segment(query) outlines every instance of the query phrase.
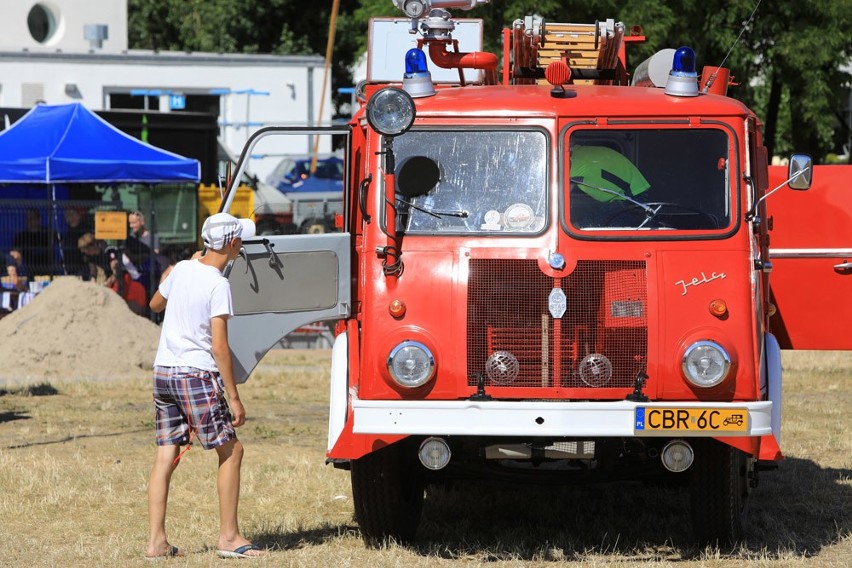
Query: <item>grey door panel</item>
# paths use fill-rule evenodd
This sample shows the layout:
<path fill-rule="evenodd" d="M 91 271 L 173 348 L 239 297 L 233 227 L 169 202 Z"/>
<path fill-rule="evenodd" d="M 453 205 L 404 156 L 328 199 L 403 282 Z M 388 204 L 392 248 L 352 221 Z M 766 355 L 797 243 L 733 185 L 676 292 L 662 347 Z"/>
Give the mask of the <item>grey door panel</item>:
<path fill-rule="evenodd" d="M 229 340 L 233 356 L 236 382 L 244 382 L 265 353 L 289 333 L 312 322 L 337 320 L 349 316 L 351 290 L 350 273 L 350 236 L 347 232 L 326 234 L 274 236 L 254 238 L 244 242 L 244 253 L 232 263 L 227 274 L 230 282 L 235 316 L 229 321 Z"/>
<path fill-rule="evenodd" d="M 337 256 L 333 251 L 277 252 L 273 260 L 267 252 L 246 254 L 235 261 L 229 276 L 232 289 L 238 288 L 244 292 L 247 288 L 252 293 L 242 293 L 234 296 L 234 311 L 236 315 L 267 312 L 282 312 L 333 308 L 337 302 L 339 265 Z"/>

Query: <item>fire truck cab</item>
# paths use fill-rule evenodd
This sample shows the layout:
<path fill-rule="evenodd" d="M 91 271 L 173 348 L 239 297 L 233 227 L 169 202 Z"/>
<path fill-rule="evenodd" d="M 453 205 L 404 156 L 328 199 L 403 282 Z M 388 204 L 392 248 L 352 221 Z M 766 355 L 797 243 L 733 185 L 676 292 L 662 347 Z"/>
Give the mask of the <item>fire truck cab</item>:
<path fill-rule="evenodd" d="M 229 329 L 237 374 L 244 381 L 261 357 L 290 330 L 317 320 L 338 320 L 330 380 L 328 461 L 350 472 L 356 517 L 367 544 L 415 538 L 427 483 L 456 476 L 565 483 L 684 476 L 690 486 L 691 522 L 700 543 L 732 543 L 743 539 L 745 503 L 760 471 L 780 459 L 781 368 L 779 343 L 773 336 L 767 196 L 773 191 L 808 190 L 813 170 L 810 156 L 794 155 L 776 187 L 769 186 L 767 157 L 756 115 L 726 94 L 727 71 L 714 68 L 699 78 L 690 48 L 670 50 L 639 67 L 630 85 L 624 62 L 625 44 L 643 39 L 612 20 L 591 25 L 549 24 L 533 17 L 517 21 L 505 33 L 502 79 L 495 54 L 460 50 L 447 7 L 472 7 L 481 0 L 396 1 L 418 34 L 417 46 L 399 56 L 399 80 L 360 86 L 361 108 L 347 125 L 329 128 L 265 128 L 254 135 L 243 155 L 262 137 L 294 134 L 338 135 L 345 141 L 344 212 L 341 233 L 258 237 L 244 241 L 244 253 L 229 267 L 235 314 Z M 429 64 L 459 72 L 455 84 L 434 84 Z"/>

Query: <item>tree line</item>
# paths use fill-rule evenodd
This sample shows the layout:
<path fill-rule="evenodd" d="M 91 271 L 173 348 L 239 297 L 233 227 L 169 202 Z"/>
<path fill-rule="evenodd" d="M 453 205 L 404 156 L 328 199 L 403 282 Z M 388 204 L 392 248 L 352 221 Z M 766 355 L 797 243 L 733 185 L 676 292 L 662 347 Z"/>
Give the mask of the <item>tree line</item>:
<path fill-rule="evenodd" d="M 820 162 L 832 162 L 839 153 L 849 155 L 852 66 L 852 0 L 799 0 L 795 2 L 762 0 L 640 0 L 494 0 L 471 11 L 452 10 L 455 17 L 483 18 L 485 49 L 500 52 L 502 29 L 517 19 L 534 14 L 552 22 L 591 22 L 608 19 L 625 22 L 626 27 L 641 26 L 648 41 L 628 49 L 628 70 L 660 49 L 688 45 L 696 50 L 698 67 L 705 65 L 729 67 L 734 85 L 728 92 L 753 109 L 762 120 L 764 140 L 771 154 L 784 155 L 796 150 L 810 153 Z M 325 54 L 333 0 L 324 0 L 311 4 L 289 0 L 128 0 L 130 48 L 231 53 Z M 339 0 L 332 64 L 332 89 L 352 85 L 351 68 L 366 48 L 369 18 L 380 16 L 403 16 L 390 0 Z"/>

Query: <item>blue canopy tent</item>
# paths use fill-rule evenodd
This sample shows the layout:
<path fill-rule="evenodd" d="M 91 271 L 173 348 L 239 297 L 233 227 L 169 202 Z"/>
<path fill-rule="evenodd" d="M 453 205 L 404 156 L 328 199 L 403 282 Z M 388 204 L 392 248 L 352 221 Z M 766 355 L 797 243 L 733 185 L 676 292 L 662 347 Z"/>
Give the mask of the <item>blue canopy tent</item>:
<path fill-rule="evenodd" d="M 33 194 L 26 187 L 40 186 L 49 192 L 45 197 L 55 203 L 57 196 L 57 188 L 72 184 L 95 183 L 101 184 L 124 183 L 154 184 L 173 182 L 197 182 L 200 178 L 200 162 L 148 145 L 120 131 L 79 103 L 57 105 L 37 105 L 5 131 L 0 132 L 0 185 L 0 195 L 18 197 Z M 57 223 L 55 205 L 50 220 L 50 231 L 54 234 Z M 152 214 L 152 232 L 156 228 Z"/>
<path fill-rule="evenodd" d="M 9 128 L 0 134 L 0 183 L 32 184 L 81 183 L 157 183 L 187 181 L 196 182 L 200 179 L 200 165 L 198 161 L 153 147 L 118 130 L 79 103 L 60 105 L 37 105 Z"/>

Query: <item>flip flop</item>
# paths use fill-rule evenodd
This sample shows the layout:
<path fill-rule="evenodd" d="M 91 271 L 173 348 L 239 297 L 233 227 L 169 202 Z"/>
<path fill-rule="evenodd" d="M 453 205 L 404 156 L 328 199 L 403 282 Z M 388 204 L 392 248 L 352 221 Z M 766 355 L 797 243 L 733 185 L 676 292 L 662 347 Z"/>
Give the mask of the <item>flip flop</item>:
<path fill-rule="evenodd" d="M 227 550 L 217 550 L 217 556 L 220 558 L 232 558 L 236 559 L 247 558 L 253 558 L 263 556 L 263 554 L 245 554 L 250 551 L 258 551 L 262 552 L 262 549 L 255 545 L 250 543 L 239 547 L 231 551 Z"/>
<path fill-rule="evenodd" d="M 181 557 L 185 555 L 179 548 L 175 546 L 171 546 L 169 550 L 164 555 L 156 556 L 145 556 L 146 561 L 159 561 L 175 557 Z"/>

